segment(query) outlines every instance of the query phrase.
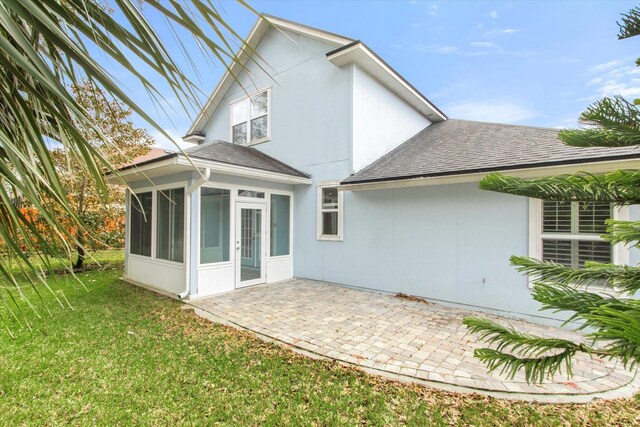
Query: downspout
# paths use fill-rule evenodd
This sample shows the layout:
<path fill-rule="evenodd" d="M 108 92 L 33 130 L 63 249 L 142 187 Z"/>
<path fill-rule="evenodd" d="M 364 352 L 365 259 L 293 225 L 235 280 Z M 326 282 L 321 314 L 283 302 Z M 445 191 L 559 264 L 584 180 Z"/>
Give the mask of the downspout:
<path fill-rule="evenodd" d="M 200 171 L 200 177 L 187 188 L 186 193 L 188 197 L 187 210 L 188 230 L 185 231 L 191 236 L 191 227 L 194 226 L 191 220 L 192 216 L 191 201 L 191 197 L 192 193 L 202 186 L 207 181 L 208 181 L 211 174 L 210 168 L 205 168 L 204 171 Z M 178 298 L 181 300 L 185 298 L 189 295 L 190 289 L 191 253 L 191 239 L 189 239 L 190 244 L 185 253 L 185 287 L 184 291 L 178 294 Z"/>
<path fill-rule="evenodd" d="M 201 175 L 199 179 L 190 186 L 187 190 L 187 195 L 191 195 L 194 191 L 204 184 L 209 179 L 211 171 L 210 168 L 205 168 L 204 172 L 199 175 Z"/>

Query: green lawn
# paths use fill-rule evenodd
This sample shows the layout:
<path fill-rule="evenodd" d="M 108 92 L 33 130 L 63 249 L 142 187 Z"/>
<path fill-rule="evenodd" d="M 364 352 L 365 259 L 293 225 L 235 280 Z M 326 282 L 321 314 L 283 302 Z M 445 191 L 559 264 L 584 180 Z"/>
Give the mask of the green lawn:
<path fill-rule="evenodd" d="M 583 405 L 542 405 L 508 402 L 480 396 L 449 393 L 388 381 L 329 362 L 312 360 L 275 345 L 263 342 L 246 333 L 204 321 L 175 301 L 119 281 L 122 263 L 109 253 L 104 259 L 111 258 L 104 269 L 80 274 L 89 291 L 82 290 L 69 275 L 58 277 L 55 289 L 64 290 L 75 310 L 61 309 L 49 303 L 53 316 L 32 322 L 32 332 L 9 323 L 17 338 L 0 331 L 0 425 L 33 424 L 163 425 L 167 424 L 294 425 L 530 425 L 630 425 L 640 420 L 640 399 L 632 399 Z"/>

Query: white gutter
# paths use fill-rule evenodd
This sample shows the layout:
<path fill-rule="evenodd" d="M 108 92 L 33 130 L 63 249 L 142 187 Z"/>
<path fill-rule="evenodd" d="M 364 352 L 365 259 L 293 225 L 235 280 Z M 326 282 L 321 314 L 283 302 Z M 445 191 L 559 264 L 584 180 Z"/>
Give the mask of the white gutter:
<path fill-rule="evenodd" d="M 558 165 L 542 167 L 500 170 L 496 171 L 505 175 L 526 178 L 537 178 L 556 175 L 578 173 L 586 173 L 597 174 L 609 172 L 620 169 L 640 169 L 640 159 L 633 158 L 598 162 L 582 163 Z M 347 183 L 338 186 L 338 191 L 360 191 L 418 187 L 436 185 L 471 183 L 478 182 L 491 172 L 481 172 L 477 173 L 471 173 L 429 177 L 422 177 L 372 182 L 355 183 L 351 184 Z"/>
<path fill-rule="evenodd" d="M 211 173 L 211 169 L 206 167 L 203 174 L 202 172 L 200 178 L 196 181 L 190 186 L 186 189 L 188 190 L 186 192 L 188 196 L 201 186 L 207 181 L 209 180 Z"/>

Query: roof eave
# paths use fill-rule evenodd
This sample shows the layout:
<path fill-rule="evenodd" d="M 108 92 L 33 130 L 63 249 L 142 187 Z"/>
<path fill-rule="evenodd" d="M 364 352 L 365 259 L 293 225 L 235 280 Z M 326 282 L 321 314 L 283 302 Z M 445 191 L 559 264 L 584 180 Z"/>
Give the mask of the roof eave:
<path fill-rule="evenodd" d="M 300 176 L 292 175 L 261 169 L 197 158 L 193 156 L 187 157 L 178 153 L 173 153 L 170 157 L 166 157 L 155 159 L 128 167 L 120 170 L 117 174 L 109 174 L 106 178 L 109 183 L 120 184 L 124 182 L 131 182 L 148 178 L 152 175 L 159 176 L 158 173 L 164 168 L 172 168 L 172 173 L 183 171 L 188 171 L 198 169 L 210 169 L 212 173 L 257 179 L 261 179 L 269 181 L 294 185 L 309 185 L 314 181 L 308 176 Z"/>
<path fill-rule="evenodd" d="M 360 41 L 355 41 L 351 43 L 334 50 L 326 54 L 327 58 L 336 66 L 341 67 L 349 63 L 356 63 L 408 103 L 432 122 L 446 121 L 448 117 L 426 97 L 373 51 Z"/>
<path fill-rule="evenodd" d="M 518 165 L 513 167 L 491 168 L 479 170 L 453 171 L 433 174 L 393 177 L 348 182 L 342 181 L 338 190 L 345 191 L 357 191 L 412 187 L 479 182 L 484 176 L 494 172 L 503 172 L 511 176 L 526 178 L 536 178 L 540 177 L 583 172 L 595 174 L 609 172 L 620 169 L 640 169 L 640 154 L 638 155 L 613 158 L 604 158 L 600 160 L 549 163 L 545 164 Z"/>

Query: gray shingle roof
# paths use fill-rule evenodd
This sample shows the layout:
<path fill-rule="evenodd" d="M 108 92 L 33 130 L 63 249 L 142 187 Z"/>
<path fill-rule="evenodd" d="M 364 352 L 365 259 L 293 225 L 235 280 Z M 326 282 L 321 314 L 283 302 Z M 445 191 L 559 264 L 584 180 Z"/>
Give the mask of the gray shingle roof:
<path fill-rule="evenodd" d="M 216 140 L 183 150 L 191 158 L 211 161 L 278 173 L 298 177 L 309 178 L 309 175 L 290 166 L 254 148 L 230 143 L 224 141 Z M 152 163 L 178 156 L 181 153 L 173 152 L 168 152 L 168 154 L 121 168 L 121 170 Z"/>
<path fill-rule="evenodd" d="M 254 148 L 240 145 L 218 140 L 188 148 L 184 152 L 191 157 L 252 168 L 294 176 L 299 177 L 309 178 L 309 175 L 290 166 Z"/>
<path fill-rule="evenodd" d="M 488 123 L 450 119 L 429 126 L 396 148 L 348 178 L 342 181 L 343 184 L 350 184 L 403 179 L 408 178 L 449 175 L 526 168 L 640 157 L 640 150 L 633 148 L 580 148 L 567 146 L 557 139 L 559 130 L 546 128 Z"/>

